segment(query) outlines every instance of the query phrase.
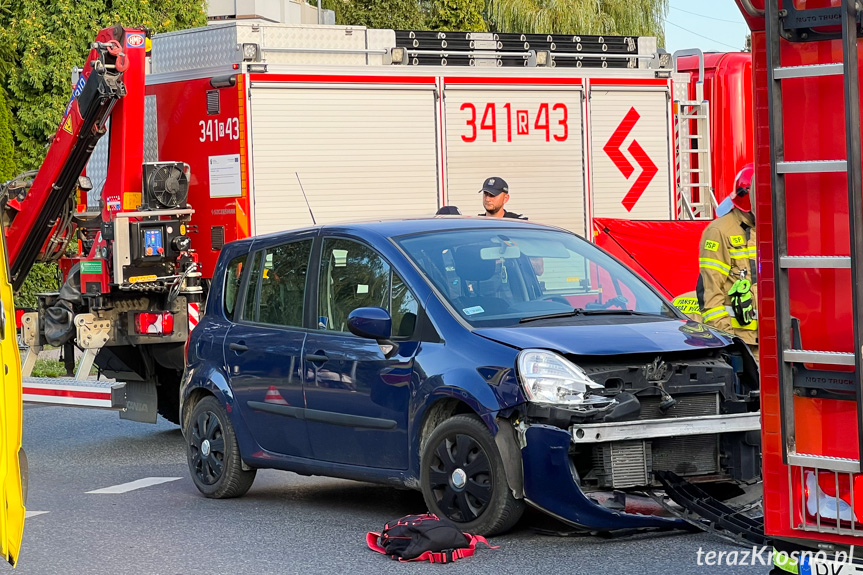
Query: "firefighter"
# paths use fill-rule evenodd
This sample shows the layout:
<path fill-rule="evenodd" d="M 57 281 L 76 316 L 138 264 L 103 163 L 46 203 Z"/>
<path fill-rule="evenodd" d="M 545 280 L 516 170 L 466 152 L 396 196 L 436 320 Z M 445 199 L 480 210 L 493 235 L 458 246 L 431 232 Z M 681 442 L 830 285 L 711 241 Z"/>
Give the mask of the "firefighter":
<path fill-rule="evenodd" d="M 522 215 L 504 210 L 504 205 L 510 200 L 509 191 L 509 187 L 504 179 L 497 177 L 491 177 L 486 179 L 479 193 L 483 195 L 482 199 L 485 213 L 478 215 L 483 216 L 503 218 L 529 219 Z"/>
<path fill-rule="evenodd" d="M 756 241 L 754 204 L 751 200 L 750 193 L 754 171 L 752 164 L 748 164 L 736 175 L 733 193 L 717 209 L 717 214 L 723 214 L 708 225 L 701 238 L 699 261 L 700 270 L 696 292 L 703 320 L 707 324 L 738 336 L 749 346 L 757 361 L 758 355 L 758 332 L 756 302 L 757 281 Z"/>

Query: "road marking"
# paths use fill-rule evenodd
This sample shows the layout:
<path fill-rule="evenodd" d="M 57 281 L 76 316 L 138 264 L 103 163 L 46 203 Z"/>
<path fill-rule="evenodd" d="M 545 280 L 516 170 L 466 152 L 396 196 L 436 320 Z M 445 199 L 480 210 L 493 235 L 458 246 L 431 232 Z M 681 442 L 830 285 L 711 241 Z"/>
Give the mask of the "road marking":
<path fill-rule="evenodd" d="M 126 483 L 104 488 L 86 492 L 89 494 L 122 494 L 134 490 L 169 482 L 180 480 L 183 477 L 149 477 Z"/>
<path fill-rule="evenodd" d="M 32 511 L 28 510 L 25 514 L 25 518 L 31 518 L 40 515 L 50 513 L 47 511 Z"/>

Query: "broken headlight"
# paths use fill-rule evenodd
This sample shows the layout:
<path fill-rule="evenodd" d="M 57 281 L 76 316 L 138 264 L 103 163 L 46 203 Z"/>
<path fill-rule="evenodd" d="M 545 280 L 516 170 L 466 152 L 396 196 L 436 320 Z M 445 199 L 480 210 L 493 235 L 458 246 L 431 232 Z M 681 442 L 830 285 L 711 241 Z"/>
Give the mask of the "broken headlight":
<path fill-rule="evenodd" d="M 546 350 L 526 349 L 519 353 L 517 363 L 520 381 L 528 400 L 534 403 L 548 404 L 578 409 L 604 407 L 615 402 L 613 398 L 589 395 L 592 390 L 600 390 L 604 387 L 595 382 L 579 367 L 558 354 Z"/>

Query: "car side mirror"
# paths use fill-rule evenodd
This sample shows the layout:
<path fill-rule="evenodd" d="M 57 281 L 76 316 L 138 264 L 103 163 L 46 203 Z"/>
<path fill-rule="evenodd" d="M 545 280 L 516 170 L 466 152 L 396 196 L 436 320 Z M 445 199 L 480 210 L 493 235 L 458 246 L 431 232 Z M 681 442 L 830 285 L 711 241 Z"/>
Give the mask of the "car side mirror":
<path fill-rule="evenodd" d="M 398 349 L 398 345 L 390 339 L 392 332 L 392 318 L 386 310 L 378 307 L 362 307 L 354 310 L 349 314 L 347 322 L 349 331 L 359 337 L 376 340 L 387 358 L 395 354 Z"/>

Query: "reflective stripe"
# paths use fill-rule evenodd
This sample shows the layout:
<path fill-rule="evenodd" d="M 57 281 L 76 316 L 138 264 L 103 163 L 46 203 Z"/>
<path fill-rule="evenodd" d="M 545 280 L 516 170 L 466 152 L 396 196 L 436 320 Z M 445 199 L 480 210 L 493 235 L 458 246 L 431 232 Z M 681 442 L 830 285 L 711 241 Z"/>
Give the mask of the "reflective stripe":
<path fill-rule="evenodd" d="M 733 259 L 748 259 L 756 257 L 756 248 L 732 248 L 728 250 L 730 254 Z"/>
<path fill-rule="evenodd" d="M 750 330 L 754 331 L 758 329 L 757 321 L 753 320 L 753 321 L 746 325 L 741 325 L 732 315 L 731 320 L 732 327 L 737 329 Z"/>
<path fill-rule="evenodd" d="M 730 270 L 722 268 L 716 265 L 710 264 L 706 264 L 702 263 L 699 268 L 706 269 L 710 269 L 715 270 L 719 272 L 725 276 L 729 276 Z"/>
<path fill-rule="evenodd" d="M 733 317 L 734 317 L 734 313 L 733 308 L 729 305 L 724 308 L 729 315 Z M 756 320 L 758 315 L 756 309 L 752 309 L 752 317 Z"/>
<path fill-rule="evenodd" d="M 702 266 L 706 265 L 710 265 L 712 267 L 717 267 L 726 271 L 726 272 L 730 272 L 731 266 L 719 260 L 714 259 L 710 258 L 699 258 L 699 262 Z"/>
<path fill-rule="evenodd" d="M 713 309 L 708 310 L 702 314 L 703 321 L 708 321 L 722 318 L 728 316 L 729 314 L 724 307 L 711 308 Z"/>

